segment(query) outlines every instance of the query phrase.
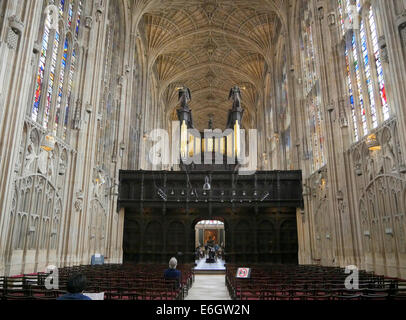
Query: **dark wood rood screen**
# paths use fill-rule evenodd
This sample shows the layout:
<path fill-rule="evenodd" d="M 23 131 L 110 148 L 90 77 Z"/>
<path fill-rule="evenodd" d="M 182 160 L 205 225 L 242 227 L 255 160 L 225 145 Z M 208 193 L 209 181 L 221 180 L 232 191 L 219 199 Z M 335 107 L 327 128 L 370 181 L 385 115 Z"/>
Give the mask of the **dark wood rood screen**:
<path fill-rule="evenodd" d="M 225 244 L 226 261 L 230 263 L 297 263 L 298 246 L 296 216 L 297 208 L 303 208 L 301 171 L 286 171 L 258 172 L 252 175 L 239 175 L 235 172 L 225 171 L 198 172 L 134 171 L 120 171 L 119 210 L 125 209 L 124 244 L 124 262 L 135 262 L 167 263 L 172 256 L 177 256 L 181 263 L 189 263 L 193 261 L 195 241 L 195 224 L 202 220 L 222 220 L 225 225 Z"/>

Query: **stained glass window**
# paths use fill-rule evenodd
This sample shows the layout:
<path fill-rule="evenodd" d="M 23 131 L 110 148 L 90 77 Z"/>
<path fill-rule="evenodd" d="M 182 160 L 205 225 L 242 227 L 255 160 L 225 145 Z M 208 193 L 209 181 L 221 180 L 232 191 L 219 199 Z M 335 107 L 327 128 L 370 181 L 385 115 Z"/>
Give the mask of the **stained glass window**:
<path fill-rule="evenodd" d="M 32 120 L 37 121 L 39 112 L 42 93 L 43 84 L 45 68 L 48 46 L 50 29 L 49 31 L 49 24 L 51 19 L 52 18 L 48 16 L 45 22 L 44 27 L 44 32 L 42 42 L 41 53 L 39 63 L 38 71 L 36 79 L 36 86 L 34 98 L 34 102 L 31 115 Z"/>
<path fill-rule="evenodd" d="M 79 0 L 78 11 L 78 16 L 76 24 L 75 37 L 77 40 L 79 33 L 81 21 L 82 7 L 82 2 L 83 1 Z"/>
<path fill-rule="evenodd" d="M 59 40 L 60 36 L 58 32 L 56 30 L 53 46 L 51 61 L 51 67 L 49 76 L 47 93 L 46 98 L 45 107 L 45 111 L 43 123 L 43 127 L 46 129 L 48 128 L 48 124 L 51 110 L 52 97 L 53 93 L 53 89 L 55 78 L 55 72 L 57 61 L 57 57 L 59 45 Z"/>
<path fill-rule="evenodd" d="M 59 12 L 62 17 L 64 13 L 65 4 L 65 0 L 61 0 L 60 3 L 60 7 L 59 5 L 60 12 Z"/>
<path fill-rule="evenodd" d="M 288 170 L 291 166 L 291 148 L 290 125 L 290 112 L 288 108 L 289 107 L 288 102 L 288 86 L 287 67 L 287 63 L 286 54 L 284 54 L 283 66 L 282 71 L 282 79 L 281 83 L 282 87 L 282 94 L 281 98 L 282 112 L 284 122 L 283 126 L 284 134 L 283 136 L 284 140 L 284 144 L 286 160 L 286 167 Z M 285 48 L 284 51 L 285 53 Z"/>
<path fill-rule="evenodd" d="M 379 48 L 377 30 L 373 11 L 371 6 L 370 8 L 369 13 L 369 23 L 370 27 L 371 37 L 376 65 L 376 69 L 381 99 L 383 116 L 384 116 L 384 121 L 388 119 L 390 115 L 389 107 L 386 95 L 386 91 L 384 78 L 383 71 L 380 54 L 380 50 Z"/>
<path fill-rule="evenodd" d="M 343 4 L 343 0 L 338 0 L 338 9 L 339 17 L 342 33 L 345 34 L 345 14 Z"/>
<path fill-rule="evenodd" d="M 350 100 L 351 108 L 351 113 L 353 124 L 354 133 L 354 137 L 356 141 L 359 139 L 358 126 L 356 112 L 354 100 L 354 95 L 352 82 L 351 78 L 350 63 L 349 51 L 346 47 L 345 53 L 346 67 L 347 83 L 349 91 Z"/>
<path fill-rule="evenodd" d="M 378 40 L 378 35 L 372 5 L 365 9 L 362 7 L 362 1 L 358 0 L 355 3 L 355 8 L 350 0 L 338 0 L 338 11 L 340 18 L 342 31 L 346 38 L 351 37 L 351 43 L 346 45 L 345 56 L 347 85 L 350 97 L 355 141 L 366 135 L 373 129 L 378 127 L 380 118 L 378 115 L 383 115 L 383 120 L 387 120 L 390 116 L 390 112 L 386 94 L 386 90 Z M 359 17 L 360 24 L 359 28 L 354 27 L 349 33 L 345 28 L 345 22 L 347 18 L 351 21 L 355 20 L 354 14 L 363 15 Z M 377 105 L 377 97 L 380 97 L 381 104 Z M 362 124 L 361 129 L 357 124 Z"/>
<path fill-rule="evenodd" d="M 47 16 L 44 26 L 42 38 L 42 46 L 38 64 L 33 102 L 31 109 L 31 119 L 42 125 L 45 129 L 49 129 L 54 135 L 59 136 L 64 139 L 66 135 L 71 107 L 74 84 L 74 77 L 77 66 L 77 51 L 73 49 L 78 46 L 74 44 L 78 41 L 79 32 L 84 1 L 64 0 L 60 0 L 58 5 L 60 21 L 71 27 L 62 34 L 60 30 L 51 30 L 50 24 L 53 17 Z M 74 39 L 67 33 L 72 32 Z"/>
<path fill-rule="evenodd" d="M 361 76 L 360 65 L 358 60 L 357 43 L 356 45 L 355 32 L 353 35 L 352 42 L 353 64 L 356 77 L 356 81 L 359 99 L 360 109 L 360 113 L 361 117 L 362 127 L 364 135 L 368 132 L 366 116 L 366 112 L 364 104 L 363 92 L 362 87 L 362 81 Z"/>
<path fill-rule="evenodd" d="M 370 105 L 370 113 L 372 125 L 373 128 L 376 128 L 378 124 L 377 121 L 375 102 L 373 83 L 371 76 L 371 71 L 368 52 L 367 43 L 367 38 L 364 21 L 362 20 L 360 30 L 361 41 L 362 55 L 364 62 L 364 69 L 367 86 Z"/>
<path fill-rule="evenodd" d="M 60 75 L 58 93 L 56 108 L 56 114 L 54 130 L 54 135 L 58 134 L 57 133 L 58 126 L 60 119 L 61 107 L 63 91 L 63 87 L 64 83 L 65 73 L 67 62 L 69 45 L 68 38 L 65 39 L 64 47 L 61 64 L 61 68 Z"/>
<path fill-rule="evenodd" d="M 361 5 L 361 1 L 360 0 L 356 0 L 356 3 L 357 11 L 360 12 L 362 7 Z"/>
<path fill-rule="evenodd" d="M 71 102 L 72 97 L 73 79 L 75 73 L 76 63 L 76 49 L 74 49 L 72 53 L 71 62 L 71 66 L 69 76 L 68 91 L 67 98 L 67 102 L 65 108 L 64 130 L 63 135 L 64 140 L 66 137 L 66 133 L 69 117 L 69 113 Z"/>
<path fill-rule="evenodd" d="M 73 17 L 73 2 L 72 0 L 69 4 L 68 15 L 68 23 L 69 27 L 71 26 Z"/>

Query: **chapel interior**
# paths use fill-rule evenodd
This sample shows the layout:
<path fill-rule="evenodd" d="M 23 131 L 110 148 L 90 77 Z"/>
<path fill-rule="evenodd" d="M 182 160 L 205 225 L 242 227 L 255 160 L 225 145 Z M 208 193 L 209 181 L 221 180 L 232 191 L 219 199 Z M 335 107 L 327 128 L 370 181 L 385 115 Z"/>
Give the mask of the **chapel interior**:
<path fill-rule="evenodd" d="M 298 273 L 336 275 L 349 266 L 356 267 L 364 278 L 406 280 L 406 0 L 0 0 L 0 292 L 6 288 L 1 279 L 21 275 L 37 275 L 56 265 L 62 278 L 79 269 L 92 278 L 90 267 L 95 257 L 104 257 L 100 272 L 126 272 L 135 276 L 135 269 L 160 274 L 173 256 L 185 277 L 182 293 L 167 294 L 166 298 L 184 299 L 192 289 L 196 270 L 208 276 L 210 252 L 205 246 L 210 240 L 216 248 L 214 278 L 226 285 L 225 294 L 234 299 L 244 299 L 235 276 L 238 267 L 252 266 L 252 276 L 288 274 L 294 279 Z M 267 299 L 265 290 L 257 297 Z"/>

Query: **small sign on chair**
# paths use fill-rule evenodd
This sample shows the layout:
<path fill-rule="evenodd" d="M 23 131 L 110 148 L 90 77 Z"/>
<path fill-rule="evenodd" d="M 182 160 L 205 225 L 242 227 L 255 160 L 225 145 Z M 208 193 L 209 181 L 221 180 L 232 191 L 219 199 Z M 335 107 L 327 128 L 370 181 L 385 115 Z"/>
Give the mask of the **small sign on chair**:
<path fill-rule="evenodd" d="M 100 254 L 94 254 L 91 258 L 91 265 L 103 265 L 104 263 L 104 256 Z"/>
<path fill-rule="evenodd" d="M 251 268 L 238 268 L 236 278 L 243 279 L 249 279 L 251 275 Z"/>

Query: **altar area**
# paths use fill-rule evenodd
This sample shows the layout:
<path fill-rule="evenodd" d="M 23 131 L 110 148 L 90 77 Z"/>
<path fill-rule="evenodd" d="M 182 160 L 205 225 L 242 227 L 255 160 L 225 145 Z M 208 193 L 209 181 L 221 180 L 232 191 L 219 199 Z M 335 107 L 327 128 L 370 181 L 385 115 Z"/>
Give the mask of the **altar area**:
<path fill-rule="evenodd" d="M 198 260 L 195 261 L 196 265 L 197 266 L 193 269 L 196 271 L 224 271 L 226 270 L 225 265 L 225 261 L 221 259 L 217 259 L 215 263 L 207 263 L 205 258 L 202 259 Z"/>

